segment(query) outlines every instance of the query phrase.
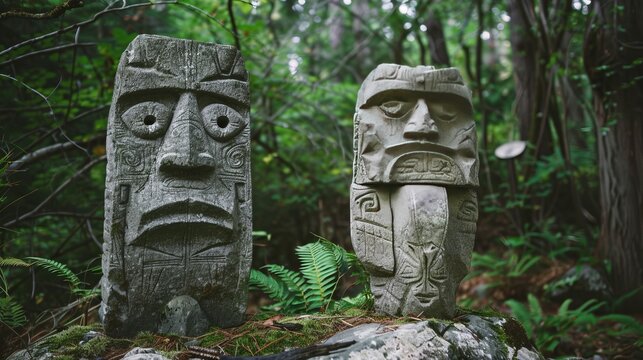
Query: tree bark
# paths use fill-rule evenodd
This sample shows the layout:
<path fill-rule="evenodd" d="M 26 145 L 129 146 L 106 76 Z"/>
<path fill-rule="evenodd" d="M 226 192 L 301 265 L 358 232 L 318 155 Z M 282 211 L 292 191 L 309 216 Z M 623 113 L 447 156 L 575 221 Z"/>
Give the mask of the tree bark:
<path fill-rule="evenodd" d="M 536 96 L 537 73 L 536 54 L 537 44 L 530 30 L 531 25 L 521 8 L 520 0 L 510 0 L 509 4 L 510 24 L 510 40 L 512 51 L 512 59 L 516 96 L 516 100 L 515 110 L 518 121 L 519 129 L 521 138 L 526 140 L 530 138 L 530 125 L 534 123 Z"/>
<path fill-rule="evenodd" d="M 431 64 L 437 67 L 450 67 L 451 65 L 446 43 L 442 24 L 440 18 L 436 12 L 431 9 L 428 13 L 427 19 L 424 24 L 427 28 L 426 32 L 428 40 L 430 59 L 431 57 Z"/>
<path fill-rule="evenodd" d="M 639 288 L 639 293 L 625 303 L 625 310 L 639 310 L 643 297 L 643 196 L 643 125 L 640 118 L 643 113 L 643 68 L 643 21 L 643 2 L 636 0 L 599 0 L 592 3 L 593 9 L 592 20 L 588 25 L 585 42 L 585 66 L 592 85 L 594 97 L 594 109 L 596 113 L 601 210 L 601 230 L 596 252 L 611 264 L 610 280 L 617 295 L 622 295 Z"/>

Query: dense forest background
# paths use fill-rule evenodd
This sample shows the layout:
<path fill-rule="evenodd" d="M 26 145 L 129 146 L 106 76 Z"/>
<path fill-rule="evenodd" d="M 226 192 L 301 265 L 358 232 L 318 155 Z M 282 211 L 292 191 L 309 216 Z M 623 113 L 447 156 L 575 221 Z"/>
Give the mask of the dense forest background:
<path fill-rule="evenodd" d="M 0 287 L 3 342 L 19 346 L 72 322 L 95 321 L 102 240 L 106 124 L 116 68 L 122 51 L 137 34 L 148 33 L 235 45 L 242 51 L 251 79 L 252 166 L 255 240 L 253 269 L 272 262 L 296 267 L 295 247 L 323 237 L 350 250 L 348 190 L 352 174 L 352 122 L 357 91 L 366 75 L 380 62 L 458 68 L 473 92 L 480 161 L 480 215 L 472 272 L 463 284 L 458 298 L 463 309 L 492 307 L 512 314 L 522 322 L 533 341 L 547 354 L 614 357 L 641 354 L 643 278 L 643 2 L 630 0 L 477 0 L 459 2 L 440 0 L 258 0 L 130 1 L 33 0 L 0 2 Z M 527 142 L 525 153 L 513 159 L 498 159 L 493 150 L 515 139 Z"/>

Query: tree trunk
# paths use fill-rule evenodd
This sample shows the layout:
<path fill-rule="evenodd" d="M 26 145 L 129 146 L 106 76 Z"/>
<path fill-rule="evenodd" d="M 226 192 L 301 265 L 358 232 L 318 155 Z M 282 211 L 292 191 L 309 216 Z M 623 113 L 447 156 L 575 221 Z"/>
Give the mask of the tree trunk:
<path fill-rule="evenodd" d="M 440 18 L 436 12 L 431 9 L 428 13 L 427 19 L 424 24 L 427 28 L 426 32 L 428 40 L 430 59 L 431 57 L 431 65 L 438 67 L 450 67 L 450 61 L 446 43 L 442 24 Z"/>
<path fill-rule="evenodd" d="M 521 139 L 527 140 L 531 138 L 530 130 L 531 124 L 535 123 L 535 115 L 537 84 L 537 66 L 536 62 L 537 58 L 536 50 L 538 46 L 537 42 L 530 30 L 531 26 L 521 7 L 520 0 L 509 0 L 510 28 L 510 40 L 512 52 L 512 59 L 516 96 L 516 100 L 515 110 L 518 122 Z"/>
<path fill-rule="evenodd" d="M 601 231 L 596 252 L 611 264 L 610 280 L 617 295 L 623 295 L 638 288 L 640 292 L 624 305 L 629 310 L 639 310 L 643 297 L 643 198 L 643 125 L 640 118 L 643 113 L 643 63 L 643 21 L 643 2 L 636 0 L 599 0 L 593 2 L 593 17 L 588 26 L 585 42 L 585 65 L 594 93 L 594 107 L 596 114 L 601 209 Z"/>

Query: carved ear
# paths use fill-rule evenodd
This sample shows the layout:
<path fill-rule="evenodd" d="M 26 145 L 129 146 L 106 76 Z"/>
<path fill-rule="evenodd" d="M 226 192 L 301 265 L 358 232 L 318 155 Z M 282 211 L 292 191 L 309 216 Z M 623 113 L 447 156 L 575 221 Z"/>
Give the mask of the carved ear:
<path fill-rule="evenodd" d="M 353 184 L 351 191 L 351 238 L 354 249 L 358 257 L 370 274 L 378 276 L 392 276 L 394 272 L 395 262 L 393 243 L 392 222 L 391 210 L 388 190 L 379 190 L 375 188 Z"/>

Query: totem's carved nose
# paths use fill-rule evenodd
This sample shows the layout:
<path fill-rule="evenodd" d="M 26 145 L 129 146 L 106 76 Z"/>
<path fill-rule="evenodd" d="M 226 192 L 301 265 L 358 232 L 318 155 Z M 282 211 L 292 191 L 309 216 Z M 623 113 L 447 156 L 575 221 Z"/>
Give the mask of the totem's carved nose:
<path fill-rule="evenodd" d="M 419 99 L 417 107 L 414 110 L 404 129 L 404 137 L 409 139 L 428 140 L 434 141 L 438 139 L 439 135 L 438 129 L 434 121 L 431 117 L 427 104 L 424 99 Z"/>
<path fill-rule="evenodd" d="M 204 130 L 197 102 L 193 93 L 183 93 L 179 99 L 172 122 L 164 139 L 160 154 L 160 159 L 159 164 L 161 172 L 175 172 L 177 171 L 195 173 L 193 175 L 214 171 L 215 165 L 215 161 L 210 152 L 207 135 Z"/>

